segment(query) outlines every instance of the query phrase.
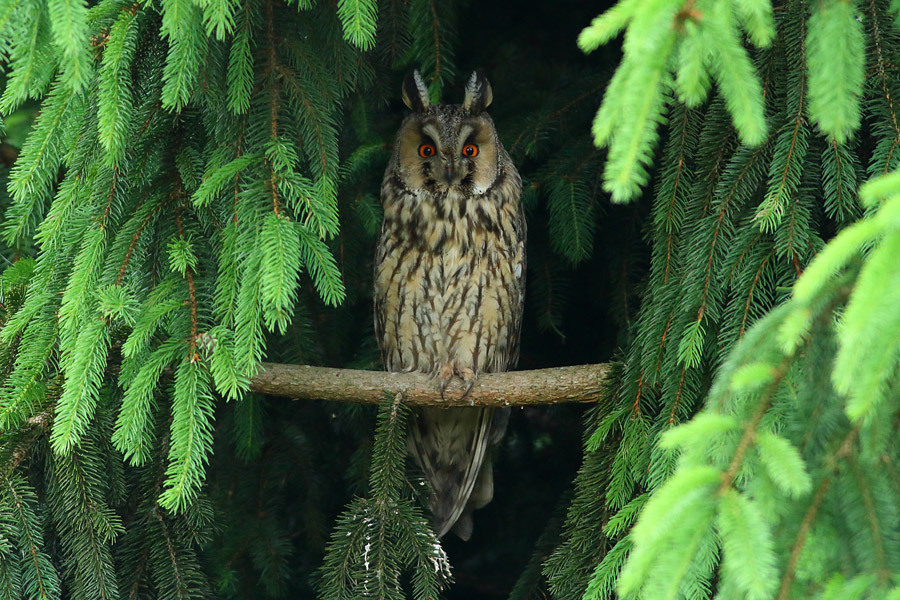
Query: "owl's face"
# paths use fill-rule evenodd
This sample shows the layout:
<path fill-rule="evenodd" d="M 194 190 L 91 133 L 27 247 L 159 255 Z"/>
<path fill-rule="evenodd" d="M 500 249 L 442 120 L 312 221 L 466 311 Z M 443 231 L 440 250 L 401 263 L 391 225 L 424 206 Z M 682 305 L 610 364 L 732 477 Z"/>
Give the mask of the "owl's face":
<path fill-rule="evenodd" d="M 403 99 L 414 112 L 405 119 L 398 134 L 396 152 L 404 184 L 413 191 L 424 191 L 437 194 L 458 190 L 468 195 L 483 193 L 495 181 L 498 165 L 498 140 L 492 120 L 484 111 L 491 98 L 489 83 L 475 74 L 467 85 L 465 101 L 462 105 L 429 106 L 427 89 L 416 71 L 403 86 Z"/>

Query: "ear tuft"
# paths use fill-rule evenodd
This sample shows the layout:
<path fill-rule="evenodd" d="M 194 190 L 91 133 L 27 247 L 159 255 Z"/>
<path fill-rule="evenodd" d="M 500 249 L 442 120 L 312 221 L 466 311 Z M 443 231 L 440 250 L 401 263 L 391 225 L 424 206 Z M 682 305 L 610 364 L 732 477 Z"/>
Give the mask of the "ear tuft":
<path fill-rule="evenodd" d="M 492 90 L 490 84 L 484 75 L 479 71 L 474 71 L 465 88 L 465 93 L 463 105 L 464 108 L 476 114 L 483 112 L 492 103 Z"/>
<path fill-rule="evenodd" d="M 422 112 L 430 107 L 430 103 L 428 89 L 418 71 L 418 69 L 407 75 L 403 83 L 401 93 L 404 104 L 413 111 L 418 112 Z"/>

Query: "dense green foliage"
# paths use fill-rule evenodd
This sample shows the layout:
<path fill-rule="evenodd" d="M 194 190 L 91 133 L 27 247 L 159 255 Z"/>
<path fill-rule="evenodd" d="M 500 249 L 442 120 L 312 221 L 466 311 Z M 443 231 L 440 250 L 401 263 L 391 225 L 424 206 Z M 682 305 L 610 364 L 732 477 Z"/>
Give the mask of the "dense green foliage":
<path fill-rule="evenodd" d="M 567 524 L 567 538 L 546 565 L 552 588 L 558 597 L 606 598 L 615 593 L 624 598 L 733 598 L 882 597 L 897 584 L 899 512 L 896 381 L 898 364 L 896 254 L 891 245 L 897 231 L 890 200 L 879 207 L 879 199 L 897 192 L 895 175 L 868 185 L 858 202 L 858 182 L 894 171 L 900 162 L 896 72 L 897 30 L 889 7 L 878 2 L 788 2 L 774 10 L 766 2 L 698 3 L 621 3 L 582 32 L 581 48 L 591 50 L 628 22 L 623 58 L 594 123 L 595 140 L 610 143 L 610 158 L 621 143 L 638 148 L 629 177 L 610 159 L 605 179 L 614 199 L 626 199 L 643 179 L 640 165 L 651 161 L 657 123 L 665 121 L 666 142 L 658 168 L 649 232 L 654 255 L 616 399 L 596 416 Z M 618 76 L 646 79 L 652 68 L 659 69 L 653 105 L 640 132 L 609 130 L 609 109 L 633 101 L 613 88 Z M 678 33 L 660 58 L 658 48 L 628 41 L 666 23 Z M 755 51 L 723 43 L 742 26 Z M 600 489 L 606 496 L 602 508 L 589 499 Z M 847 226 L 814 260 L 825 240 Z M 847 227 L 864 212 L 870 217 Z M 709 97 L 713 79 L 719 93 Z"/>
<path fill-rule="evenodd" d="M 791 0 L 775 7 L 767 0 L 622 0 L 585 27 L 584 6 L 517 6 L 523 21 L 510 30 L 506 7 L 441 1 L 165 0 L 155 4 L 118 0 L 0 0 L 0 44 L 7 67 L 0 108 L 5 119 L 2 257 L 9 263 L 0 280 L 0 598 L 182 598 L 209 597 L 436 598 L 440 593 L 513 598 L 857 598 L 896 597 L 900 568 L 897 382 L 900 350 L 900 179 L 894 172 L 900 162 L 900 5 L 881 0 Z M 588 411 L 583 449 L 571 436 L 575 407 L 520 414 L 497 460 L 497 498 L 474 527 L 495 533 L 475 552 L 435 538 L 420 507 L 422 482 L 404 469 L 405 406 L 388 397 L 377 417 L 365 408 L 267 399 L 246 391 L 261 360 L 379 368 L 370 322 L 371 253 L 380 223 L 379 183 L 402 108 L 396 100 L 403 71 L 419 67 L 435 101 L 453 101 L 469 68 L 484 67 L 494 86 L 497 128 L 524 178 L 530 237 L 523 368 L 569 361 L 622 360 L 605 401 Z M 571 491 L 566 450 L 584 453 Z M 622 49 L 604 47 L 624 30 Z"/>

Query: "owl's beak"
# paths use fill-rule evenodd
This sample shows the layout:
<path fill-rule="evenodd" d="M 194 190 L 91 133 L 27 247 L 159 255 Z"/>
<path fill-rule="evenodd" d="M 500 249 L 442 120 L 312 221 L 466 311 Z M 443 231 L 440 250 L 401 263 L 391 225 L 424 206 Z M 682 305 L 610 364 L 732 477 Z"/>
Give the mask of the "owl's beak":
<path fill-rule="evenodd" d="M 445 165 L 444 173 L 446 184 L 450 185 L 454 182 L 456 171 L 453 163 L 448 161 Z"/>

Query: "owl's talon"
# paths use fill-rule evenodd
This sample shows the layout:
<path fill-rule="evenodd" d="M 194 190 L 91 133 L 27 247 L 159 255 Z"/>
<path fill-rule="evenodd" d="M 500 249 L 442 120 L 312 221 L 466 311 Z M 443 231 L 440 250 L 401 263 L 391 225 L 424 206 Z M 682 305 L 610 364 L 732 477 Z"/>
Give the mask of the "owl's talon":
<path fill-rule="evenodd" d="M 465 384 L 465 388 L 463 393 L 460 398 L 461 401 L 466 398 L 474 387 L 477 377 L 475 373 L 472 369 L 463 369 L 459 371 L 459 375 L 463 380 Z"/>
<path fill-rule="evenodd" d="M 453 376 L 453 370 L 449 366 L 445 366 L 438 369 L 437 376 L 439 380 L 439 388 L 441 399 L 443 402 L 445 398 L 445 392 Z"/>

